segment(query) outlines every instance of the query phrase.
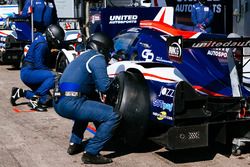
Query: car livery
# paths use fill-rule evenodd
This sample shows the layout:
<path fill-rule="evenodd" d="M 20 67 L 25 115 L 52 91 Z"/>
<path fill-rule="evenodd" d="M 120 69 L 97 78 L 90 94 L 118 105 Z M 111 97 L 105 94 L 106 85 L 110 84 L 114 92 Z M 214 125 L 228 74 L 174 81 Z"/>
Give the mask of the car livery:
<path fill-rule="evenodd" d="M 181 31 L 168 24 L 164 20 L 166 19 L 165 14 L 169 12 L 165 8 L 160 8 L 160 11 L 149 20 L 141 20 L 139 25 L 131 25 L 123 29 L 118 28 L 119 33 L 114 35 L 112 29 L 115 23 L 123 23 L 132 22 L 137 18 L 131 11 L 119 17 L 116 15 L 111 14 L 112 17 L 105 17 L 97 13 L 93 13 L 92 18 L 93 24 L 98 23 L 92 30 L 93 32 L 101 30 L 113 36 L 114 45 L 115 51 L 107 69 L 109 77 L 113 79 L 110 89 L 107 93 L 106 103 L 113 106 L 123 117 L 120 128 L 116 134 L 121 141 L 131 146 L 135 146 L 140 143 L 142 139 L 148 138 L 170 150 L 187 149 L 201 147 L 206 147 L 218 142 L 225 145 L 232 144 L 233 138 L 245 137 L 249 130 L 250 121 L 249 117 L 250 92 L 250 88 L 241 81 L 242 77 L 240 70 L 241 62 L 235 60 L 233 48 L 250 47 L 248 42 L 249 38 L 243 41 L 243 38 L 232 39 L 222 34 L 209 34 L 198 32 Z M 69 63 L 76 57 L 70 53 L 65 55 L 65 60 Z"/>
<path fill-rule="evenodd" d="M 140 21 L 146 19 L 158 21 L 162 19 L 162 21 L 171 25 L 173 24 L 174 11 L 173 7 L 151 7 L 147 8 L 143 7 L 136 7 L 136 11 L 134 7 L 110 7 L 108 8 L 91 8 L 89 12 L 89 17 L 88 30 L 90 30 L 86 32 L 86 35 L 101 31 L 105 32 L 111 37 L 113 37 L 123 30 L 123 29 L 139 25 Z M 69 63 L 77 57 L 77 53 L 72 50 L 63 49 L 57 58 L 56 69 L 58 72 L 62 72 L 68 63 Z M 160 18 L 164 15 L 164 19 Z"/>
<path fill-rule="evenodd" d="M 206 33 L 182 31 L 160 21 L 145 20 L 141 22 L 140 27 L 133 27 L 123 31 L 114 38 L 116 57 L 121 57 L 122 61 L 116 62 L 108 66 L 108 73 L 110 77 L 115 79 L 120 84 L 113 86 L 125 91 L 120 91 L 115 95 L 110 96 L 119 102 L 112 103 L 121 113 L 124 117 L 132 122 L 136 122 L 141 119 L 142 115 L 148 115 L 148 120 L 144 119 L 141 124 L 141 126 L 147 126 L 149 120 L 151 127 L 148 128 L 156 127 L 165 128 L 164 132 L 154 129 L 154 135 L 149 137 L 157 143 L 162 145 L 171 150 L 200 147 L 208 146 L 214 142 L 219 142 L 225 144 L 225 140 L 229 138 L 231 143 L 233 137 L 243 136 L 250 130 L 240 127 L 245 125 L 249 125 L 250 121 L 246 116 L 249 111 L 248 107 L 250 103 L 250 88 L 240 81 L 242 76 L 237 70 L 237 63 L 234 59 L 234 54 L 231 47 L 249 47 L 249 37 L 244 41 L 239 41 L 227 38 L 227 36 L 220 34 L 210 34 Z M 126 88 L 125 84 L 129 84 L 128 78 L 134 80 L 133 84 L 139 83 L 142 85 L 141 92 L 137 92 L 136 88 Z M 142 97 L 148 96 L 148 99 L 133 98 L 126 95 L 128 90 L 133 90 L 136 94 L 143 93 Z M 129 134 L 134 142 L 141 132 L 138 123 L 136 126 L 131 130 L 131 125 L 127 127 L 130 131 L 136 131 L 137 136 Z M 191 40 L 192 44 L 184 48 L 185 41 Z M 241 132 L 236 130 L 228 131 L 229 126 L 231 128 L 242 128 Z M 140 106 L 149 103 L 148 108 L 140 109 Z M 130 107 L 130 105 L 128 98 L 133 100 L 134 106 Z M 225 135 L 217 140 L 221 132 Z M 126 100 L 118 98 L 123 95 Z M 137 82 L 135 78 L 141 78 Z M 127 103 L 127 107 L 123 106 Z"/>

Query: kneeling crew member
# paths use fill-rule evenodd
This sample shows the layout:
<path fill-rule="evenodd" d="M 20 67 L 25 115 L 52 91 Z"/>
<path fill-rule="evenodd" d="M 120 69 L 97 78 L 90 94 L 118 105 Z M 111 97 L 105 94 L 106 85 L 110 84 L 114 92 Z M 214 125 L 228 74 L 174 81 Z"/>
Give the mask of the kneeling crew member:
<path fill-rule="evenodd" d="M 13 87 L 12 90 L 11 97 L 10 101 L 13 106 L 16 105 L 16 100 L 20 98 L 20 97 L 24 97 L 30 100 L 28 105 L 34 110 L 41 111 L 46 111 L 47 106 L 46 105 L 49 100 L 52 99 L 49 92 L 54 86 L 56 74 L 48 67 L 48 63 L 51 58 L 51 49 L 53 48 L 57 49 L 60 48 L 62 42 L 63 42 L 65 34 L 63 29 L 57 25 L 51 25 L 45 30 L 45 35 L 39 34 L 31 44 L 27 54 L 24 59 L 24 62 L 20 73 L 21 79 L 25 85 L 26 85 L 32 90 L 24 90 L 20 88 Z"/>

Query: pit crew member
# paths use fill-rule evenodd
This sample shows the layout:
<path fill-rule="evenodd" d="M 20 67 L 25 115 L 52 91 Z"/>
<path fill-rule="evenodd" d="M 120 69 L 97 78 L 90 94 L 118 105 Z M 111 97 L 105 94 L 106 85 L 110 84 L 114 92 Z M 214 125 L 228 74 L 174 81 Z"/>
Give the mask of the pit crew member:
<path fill-rule="evenodd" d="M 26 0 L 22 11 L 21 13 L 21 17 L 30 17 L 31 13 L 33 12 L 34 23 L 34 27 L 37 32 L 41 32 L 43 33 L 49 25 L 53 24 L 57 24 L 58 19 L 57 15 L 57 11 L 56 6 L 54 0 L 33 0 L 32 5 L 31 7 L 31 0 Z"/>
<path fill-rule="evenodd" d="M 101 102 L 95 98 L 96 90 L 100 92 L 105 93 L 109 88 L 111 82 L 107 73 L 107 63 L 110 58 L 110 51 L 113 50 L 113 40 L 104 34 L 99 32 L 89 37 L 87 40 L 86 46 L 87 50 L 84 52 L 67 66 L 62 75 L 59 81 L 59 86 L 58 87 L 60 96 L 57 97 L 55 92 L 55 102 L 54 107 L 56 112 L 63 117 L 74 120 L 74 123 L 70 140 L 70 144 L 67 152 L 72 155 L 83 151 L 83 135 L 89 122 L 93 122 L 98 125 L 96 133 L 94 137 L 88 140 L 82 156 L 82 161 L 87 164 L 102 164 L 111 163 L 112 159 L 105 157 L 99 154 L 105 144 L 112 136 L 120 121 L 120 117 L 118 113 L 114 112 L 114 108 Z"/>
<path fill-rule="evenodd" d="M 32 90 L 24 90 L 20 88 L 14 87 L 12 89 L 10 102 L 14 107 L 16 104 L 16 100 L 22 97 L 29 99 L 28 105 L 30 106 L 32 110 L 41 111 L 46 111 L 47 106 L 46 106 L 49 102 L 51 98 L 50 93 L 50 89 L 54 88 L 54 83 L 56 75 L 48 66 L 48 63 L 51 59 L 51 49 L 54 48 L 59 49 L 64 39 L 65 34 L 63 29 L 57 25 L 50 25 L 47 29 L 44 35 L 39 33 L 31 45 L 26 56 L 25 56 L 23 64 L 20 73 L 20 77 L 24 84 L 28 86 Z"/>
<path fill-rule="evenodd" d="M 213 12 L 212 12 L 208 6 L 206 6 L 206 0 L 198 0 L 200 1 L 192 6 L 191 18 L 194 25 L 195 26 L 194 31 L 203 32 L 211 33 L 211 28 L 210 26 L 214 16 Z"/>

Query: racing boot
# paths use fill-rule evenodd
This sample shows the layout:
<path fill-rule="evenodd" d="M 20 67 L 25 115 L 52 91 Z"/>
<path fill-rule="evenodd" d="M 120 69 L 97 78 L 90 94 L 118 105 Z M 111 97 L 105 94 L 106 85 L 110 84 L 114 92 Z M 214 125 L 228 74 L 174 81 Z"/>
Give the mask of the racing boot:
<path fill-rule="evenodd" d="M 79 144 L 74 143 L 70 143 L 68 149 L 67 148 L 67 153 L 70 155 L 74 155 L 79 153 L 83 151 L 84 150 L 84 146 L 83 143 Z"/>
<path fill-rule="evenodd" d="M 82 156 L 82 158 L 81 158 L 85 165 L 86 164 L 105 164 L 114 162 L 111 160 L 113 159 L 107 158 L 99 154 L 95 155 L 92 155 L 86 152 L 84 152 Z"/>
<path fill-rule="evenodd" d="M 16 106 L 17 104 L 16 105 L 16 100 L 17 100 L 22 97 L 24 97 L 24 90 L 20 88 L 14 87 L 12 87 L 11 95 L 10 102 L 12 105 L 12 106 Z"/>
<path fill-rule="evenodd" d="M 46 106 L 41 104 L 40 102 L 39 104 L 39 98 L 37 96 L 33 97 L 33 98 L 29 100 L 28 106 L 31 107 L 31 110 L 40 111 L 38 112 L 43 112 L 47 111 L 47 107 Z"/>
<path fill-rule="evenodd" d="M 67 152 L 69 155 L 73 155 L 77 154 L 81 152 L 83 152 L 84 149 L 86 145 L 90 139 L 91 138 L 86 138 L 86 139 L 79 144 L 77 144 L 72 142 L 69 144 L 69 148 L 68 146 Z"/>

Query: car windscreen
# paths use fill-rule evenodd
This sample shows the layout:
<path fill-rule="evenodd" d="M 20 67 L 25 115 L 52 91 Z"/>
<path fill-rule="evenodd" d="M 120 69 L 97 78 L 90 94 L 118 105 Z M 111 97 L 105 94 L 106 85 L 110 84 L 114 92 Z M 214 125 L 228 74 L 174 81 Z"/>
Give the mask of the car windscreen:
<path fill-rule="evenodd" d="M 136 39 L 139 34 L 138 32 L 130 32 L 132 33 L 127 33 L 121 34 L 117 36 L 113 39 L 114 43 L 114 48 L 116 52 L 121 51 L 121 50 L 127 52 L 127 51 L 133 43 L 135 39 Z"/>

